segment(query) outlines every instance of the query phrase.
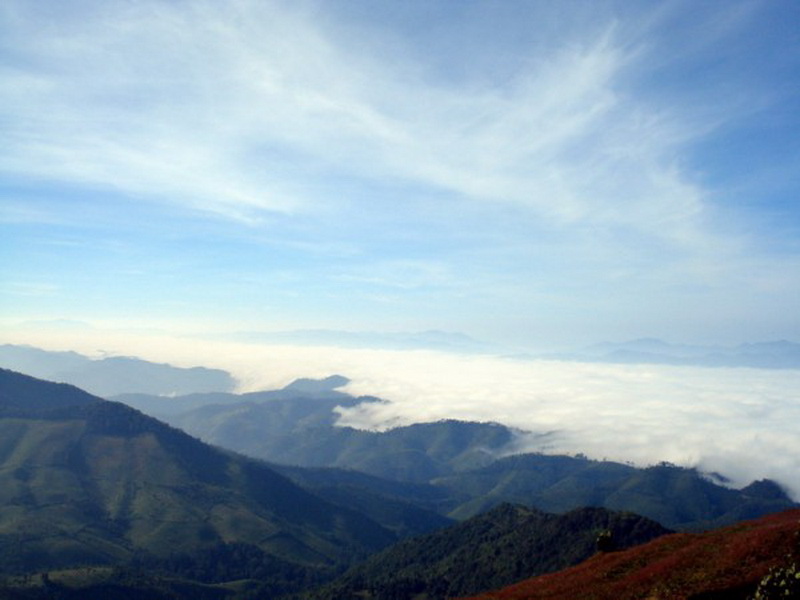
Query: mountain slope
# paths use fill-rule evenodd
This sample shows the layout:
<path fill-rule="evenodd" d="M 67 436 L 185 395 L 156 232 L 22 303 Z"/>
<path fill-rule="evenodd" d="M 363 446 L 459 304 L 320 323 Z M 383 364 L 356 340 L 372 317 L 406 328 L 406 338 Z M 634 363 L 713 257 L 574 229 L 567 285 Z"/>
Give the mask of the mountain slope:
<path fill-rule="evenodd" d="M 215 395 L 216 402 L 177 414 L 170 409 L 160 412 L 168 422 L 208 442 L 275 463 L 312 467 L 335 467 L 353 469 L 386 478 L 418 482 L 457 471 L 489 464 L 501 450 L 508 448 L 513 439 L 513 432 L 505 426 L 493 423 L 471 423 L 452 420 L 398 427 L 382 433 L 335 426 L 338 416 L 337 407 L 350 407 L 366 402 L 380 402 L 372 397 L 357 398 L 333 389 L 321 390 L 293 384 L 282 390 L 241 395 L 238 403 L 232 395 Z M 176 398 L 148 398 L 141 396 L 120 396 L 120 400 L 144 408 L 159 405 L 186 404 L 200 400 L 196 397 Z"/>
<path fill-rule="evenodd" d="M 392 542 L 396 536 L 367 518 L 319 499 L 259 462 L 223 452 L 121 404 L 98 399 L 69 386 L 49 383 L 0 369 L 0 541 L 0 572 L 28 572 L 73 566 L 126 564 L 136 559 L 150 565 L 165 564 L 176 555 L 191 558 L 209 550 L 221 553 L 228 544 L 243 544 L 258 551 L 264 560 L 327 574 Z"/>
<path fill-rule="evenodd" d="M 368 598 L 412 598 L 419 594 L 428 599 L 447 598 L 474 593 L 575 564 L 595 553 L 598 536 L 601 532 L 611 532 L 614 541 L 620 548 L 642 543 L 669 532 L 657 523 L 632 514 L 614 513 L 601 509 L 580 509 L 564 515 L 555 515 L 520 506 L 503 505 L 491 511 L 454 526 L 417 538 L 406 540 L 354 567 L 314 596 L 321 599 Z"/>
<path fill-rule="evenodd" d="M 392 531 L 401 539 L 426 533 L 451 525 L 455 522 L 436 511 L 439 491 L 431 486 L 386 480 L 354 471 L 289 467 L 278 465 L 269 465 L 277 471 L 285 475 L 293 481 L 329 502 L 356 510 Z"/>
<path fill-rule="evenodd" d="M 694 470 L 667 464 L 642 469 L 618 463 L 573 457 L 524 454 L 501 459 L 485 467 L 434 479 L 431 483 L 437 487 L 450 492 L 451 497 L 466 496 L 470 499 L 452 507 L 449 515 L 462 520 L 503 502 L 512 502 L 535 506 L 545 511 L 560 512 L 584 506 L 599 506 L 614 510 L 625 510 L 648 517 L 670 528 L 687 530 L 717 527 L 798 506 L 772 481 L 757 482 L 740 490 L 717 485 Z"/>
<path fill-rule="evenodd" d="M 618 552 L 600 554 L 570 569 L 534 578 L 497 591 L 475 596 L 484 600 L 571 600 L 577 598 L 588 600 L 629 600 L 647 598 L 743 599 L 751 596 L 762 579 L 773 569 L 788 566 L 800 559 L 800 510 L 792 510 L 702 534 L 680 534 L 668 535 L 641 546 Z M 765 597 L 795 597 L 796 590 L 787 595 Z"/>

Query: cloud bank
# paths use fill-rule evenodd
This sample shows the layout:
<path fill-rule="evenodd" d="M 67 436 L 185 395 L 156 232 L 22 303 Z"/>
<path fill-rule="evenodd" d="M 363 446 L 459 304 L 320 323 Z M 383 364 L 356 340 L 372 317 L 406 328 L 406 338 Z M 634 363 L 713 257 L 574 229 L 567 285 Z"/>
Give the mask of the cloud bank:
<path fill-rule="evenodd" d="M 100 347 L 110 354 L 129 354 L 186 367 L 199 365 L 227 369 L 240 380 L 240 392 L 278 388 L 300 377 L 320 378 L 339 373 L 353 380 L 344 390 L 356 395 L 375 395 L 388 402 L 342 410 L 340 424 L 361 428 L 378 429 L 447 418 L 499 422 L 537 434 L 548 433 L 545 446 L 535 438 L 524 449 L 554 453 L 584 453 L 593 458 L 627 461 L 643 466 L 665 461 L 723 475 L 738 487 L 763 477 L 775 479 L 800 499 L 800 406 L 797 395 L 800 388 L 800 370 L 680 367 L 657 365 L 617 365 L 535 360 L 518 360 L 485 355 L 460 355 L 431 351 L 365 350 L 325 347 L 233 343 L 142 334 L 86 331 L 79 342 L 72 333 L 49 337 L 45 345 L 42 334 L 16 333 L 8 341 L 92 353 Z"/>
<path fill-rule="evenodd" d="M 722 474 L 740 486 L 760 477 L 771 477 L 783 483 L 798 497 L 800 472 L 797 391 L 800 387 L 800 371 L 778 373 L 755 369 L 726 369 L 633 365 L 612 365 L 549 361 L 522 361 L 485 357 L 476 358 L 422 355 L 394 361 L 395 367 L 378 376 L 375 369 L 347 387 L 354 394 L 372 393 L 392 401 L 387 404 L 374 404 L 343 410 L 341 423 L 357 427 L 376 428 L 444 418 L 496 421 L 540 434 L 550 433 L 544 446 L 533 437 L 526 449 L 571 454 L 582 452 L 590 456 L 645 465 L 666 461 Z"/>

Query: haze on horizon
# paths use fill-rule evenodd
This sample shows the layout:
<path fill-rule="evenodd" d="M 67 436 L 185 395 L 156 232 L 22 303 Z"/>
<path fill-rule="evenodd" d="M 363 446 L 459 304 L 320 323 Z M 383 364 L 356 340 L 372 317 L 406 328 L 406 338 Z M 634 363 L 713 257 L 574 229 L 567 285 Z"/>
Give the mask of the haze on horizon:
<path fill-rule="evenodd" d="M 235 343 L 229 333 L 308 330 L 401 333 L 431 330 L 459 332 L 505 349 L 573 348 L 597 342 L 654 337 L 677 343 L 730 344 L 800 338 L 800 32 L 800 4 L 791 2 L 463 1 L 138 1 L 74 2 L 7 0 L 0 4 L 0 331 L 3 341 L 53 349 L 132 354 L 146 359 L 230 369 L 250 389 L 287 383 L 290 377 L 346 375 L 354 392 L 378 394 L 390 401 L 376 412 L 350 412 L 349 422 L 369 427 L 443 417 L 508 420 L 508 425 L 560 431 L 550 449 L 639 461 L 671 460 L 739 477 L 772 476 L 785 484 L 800 480 L 797 398 L 799 371 L 581 365 L 428 352 Z"/>

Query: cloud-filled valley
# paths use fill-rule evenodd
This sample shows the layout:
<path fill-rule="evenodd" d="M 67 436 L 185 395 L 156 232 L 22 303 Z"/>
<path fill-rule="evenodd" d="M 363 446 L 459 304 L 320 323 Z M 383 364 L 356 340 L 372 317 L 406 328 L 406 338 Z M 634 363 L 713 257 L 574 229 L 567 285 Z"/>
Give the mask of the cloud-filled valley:
<path fill-rule="evenodd" d="M 493 420 L 538 433 L 552 433 L 543 440 L 533 436 L 527 446 L 523 437 L 522 448 L 557 453 L 585 453 L 592 457 L 634 462 L 638 466 L 667 461 L 721 474 L 742 485 L 760 477 L 773 477 L 798 493 L 800 441 L 795 433 L 800 411 L 796 393 L 800 385 L 800 374 L 796 371 L 773 372 L 754 369 L 718 369 L 653 365 L 616 365 L 547 361 L 518 361 L 506 359 L 430 356 L 388 358 L 395 367 L 380 375 L 371 373 L 347 387 L 354 393 L 372 393 L 392 401 L 386 404 L 369 404 L 343 411 L 342 423 L 358 427 L 377 427 L 453 417 L 464 419 Z"/>
<path fill-rule="evenodd" d="M 185 367 L 202 366 L 225 369 L 238 378 L 240 392 L 281 388 L 297 378 L 342 374 L 352 381 L 342 390 L 355 395 L 374 395 L 385 401 L 341 410 L 340 423 L 358 428 L 377 429 L 450 418 L 501 423 L 532 433 L 520 436 L 518 450 L 586 455 L 645 466 L 665 461 L 724 476 L 738 488 L 760 478 L 772 478 L 800 498 L 800 438 L 796 433 L 800 415 L 800 369 L 770 369 L 603 363 L 514 358 L 480 354 L 460 354 L 427 350 L 391 350 L 233 342 L 160 335 L 86 331 L 77 345 L 72 335 L 49 337 L 51 349 L 72 349 L 91 354 L 104 342 L 106 353 L 128 355 Z M 15 343 L 35 343 L 40 334 L 17 333 Z"/>
<path fill-rule="evenodd" d="M 188 485 L 159 484 L 167 469 L 149 458 L 145 475 L 121 466 L 148 454 L 152 439 L 124 427 L 135 422 L 198 450 L 185 434 L 250 457 L 229 464 L 241 476 L 228 492 L 245 493 L 249 460 L 273 462 L 282 469 L 336 467 L 344 470 L 294 476 L 356 511 L 370 507 L 427 524 L 465 518 L 501 499 L 559 511 L 583 504 L 636 512 L 654 500 L 662 508 L 644 516 L 707 527 L 793 504 L 768 478 L 800 502 L 800 146 L 800 2 L 761 0 L 633 2 L 626 0 L 226 0 L 36 0 L 1 0 L 0 10 L 0 367 L 50 381 L 63 381 L 122 404 L 92 401 L 87 425 L 109 410 L 121 419 L 101 444 L 133 443 L 144 455 L 116 452 L 116 463 L 97 445 L 96 461 L 69 461 L 59 472 L 97 463 L 96 480 L 76 470 L 81 485 L 56 490 L 47 451 L 78 444 L 94 430 L 31 416 L 31 428 L 14 419 L 25 399 L 0 390 L 5 438 L 17 437 L 22 453 L 8 451 L 3 464 L 6 520 L 0 519 L 0 542 L 14 530 L 37 540 L 79 540 L 88 525 L 115 529 L 145 521 L 164 536 L 157 548 L 174 556 L 176 535 L 165 523 L 185 522 L 182 509 L 162 522 L 165 489 L 175 491 L 198 523 L 192 557 L 201 562 L 221 550 L 232 565 L 215 574 L 233 586 L 219 595 L 278 597 L 270 588 L 247 589 L 237 565 L 269 572 L 262 584 L 279 586 L 299 563 L 274 570 L 271 533 L 247 551 L 252 530 L 210 541 Z M 447 497 L 404 508 L 368 486 L 354 496 L 338 483 L 363 476 L 438 487 Z M 95 485 L 109 489 L 108 503 L 72 522 L 62 515 L 96 501 Z M 8 385 L 76 392 L 2 370 Z M 479 464 L 498 475 L 479 493 L 465 492 Z M 15 544 L 0 544 L 0 571 L 25 562 Z M 216 483 L 208 490 L 209 514 L 227 514 Z M 546 492 L 537 488 L 541 471 L 562 464 Z M 327 534 L 315 524 L 306 532 L 324 545 Z M 47 564 L 37 560 L 35 571 L 45 589 Z M 303 509 L 310 520 L 327 519 L 326 510 Z M 118 549 L 138 556 L 137 542 L 128 540 Z M 16 519 L 18 506 L 25 506 L 30 522 Z"/>

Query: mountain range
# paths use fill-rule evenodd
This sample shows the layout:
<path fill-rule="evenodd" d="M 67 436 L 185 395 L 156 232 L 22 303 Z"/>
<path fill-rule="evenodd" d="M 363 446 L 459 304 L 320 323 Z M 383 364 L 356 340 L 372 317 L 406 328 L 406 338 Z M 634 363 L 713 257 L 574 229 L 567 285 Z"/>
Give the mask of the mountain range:
<path fill-rule="evenodd" d="M 265 464 L 215 448 L 120 403 L 100 399 L 70 385 L 47 382 L 4 369 L 0 371 L 0 576 L 0 592 L 19 598 L 39 597 L 236 598 L 289 596 L 329 579 L 345 568 L 405 536 L 437 530 L 399 547 L 398 553 L 424 557 L 431 535 L 450 541 L 432 543 L 440 548 L 478 542 L 475 531 L 491 531 L 492 544 L 511 548 L 514 536 L 540 537 L 539 546 L 552 546 L 548 539 L 567 527 L 550 523 L 555 518 L 529 508 L 500 508 L 451 528 L 452 521 L 406 502 L 411 496 L 426 501 L 425 486 L 379 479 L 350 470 L 284 468 L 306 484 L 303 488 Z M 641 517 L 616 517 L 601 509 L 583 525 L 580 545 L 573 538 L 564 544 L 564 556 L 555 561 L 551 552 L 542 553 L 534 566 L 525 561 L 506 575 L 472 577 L 478 588 L 460 587 L 466 593 L 574 562 L 587 555 L 586 542 L 599 526 L 616 528 L 624 546 L 665 532 L 656 523 L 625 528 L 620 522 L 646 523 Z M 325 384 L 302 380 L 290 389 L 318 394 Z M 364 572 L 383 568 L 390 555 L 376 558 L 378 567 L 367 565 Z M 471 553 L 469 544 L 457 552 Z M 427 585 L 423 576 L 415 585 Z"/>
<path fill-rule="evenodd" d="M 800 344 L 784 340 L 743 344 L 733 347 L 672 344 L 653 338 L 643 338 L 619 343 L 603 343 L 570 352 L 544 355 L 540 357 L 561 360 L 626 364 L 658 364 L 682 366 L 778 369 L 800 369 Z"/>
<path fill-rule="evenodd" d="M 596 461 L 581 457 L 518 454 L 520 435 L 531 436 L 496 423 L 479 423 L 450 420 L 415 424 L 379 432 L 337 426 L 337 408 L 381 401 L 371 397 L 357 398 L 336 390 L 346 379 L 334 377 L 313 383 L 305 381 L 280 390 L 241 395 L 217 394 L 206 398 L 217 403 L 161 416 L 171 424 L 209 442 L 274 464 L 318 469 L 297 475 L 285 470 L 288 476 L 326 491 L 336 486 L 334 473 L 342 473 L 343 486 L 386 496 L 387 486 L 376 481 L 394 480 L 394 497 L 460 521 L 505 502 L 530 505 L 551 512 L 563 512 L 584 506 L 633 511 L 674 529 L 697 529 L 719 526 L 795 506 L 778 484 L 766 480 L 738 490 L 721 485 L 696 470 L 665 464 L 644 468 L 608 461 Z M 117 397 L 138 407 L 153 406 L 158 403 L 189 406 L 198 396 L 161 399 L 139 395 Z M 311 480 L 327 467 L 326 482 L 318 486 Z M 341 469 L 373 476 L 356 481 Z M 398 491 L 399 486 L 414 484 L 408 494 Z"/>
<path fill-rule="evenodd" d="M 219 557 L 214 572 L 225 582 L 232 571 L 240 578 L 248 577 L 239 564 L 225 564 L 225 557 L 233 560 L 240 545 L 250 553 L 253 572 L 266 569 L 275 576 L 258 583 L 273 592 L 283 592 L 302 581 L 326 579 L 348 564 L 396 541 L 396 535 L 360 513 L 326 502 L 259 462 L 216 449 L 120 403 L 102 400 L 65 384 L 50 383 L 6 370 L 0 372 L 0 573 L 19 573 L 80 567 L 143 564 L 154 570 L 169 570 L 173 562 L 185 570 L 210 555 Z"/>
<path fill-rule="evenodd" d="M 298 330 L 278 332 L 241 332 L 219 336 L 226 340 L 257 344 L 315 346 L 347 348 L 402 350 L 427 350 L 460 354 L 485 354 L 520 360 L 551 360 L 619 364 L 654 364 L 680 366 L 776 369 L 800 369 L 800 343 L 784 340 L 740 344 L 735 346 L 675 344 L 654 338 L 644 338 L 620 342 L 606 342 L 572 350 L 546 353 L 534 353 L 474 339 L 466 334 L 436 331 L 382 333 L 324 330 Z M 197 367 L 188 369 L 121 356 L 93 358 L 73 352 L 47 351 L 29 346 L 6 344 L 0 346 L 0 366 L 46 379 L 70 383 L 102 397 L 131 393 L 168 396 L 215 392 L 231 392 L 236 386 L 236 380 L 227 371 Z"/>
<path fill-rule="evenodd" d="M 602 590 L 610 578 L 632 589 L 642 580 L 658 598 L 662 584 L 709 593 L 715 589 L 753 590 L 769 568 L 789 568 L 786 545 L 770 536 L 779 528 L 789 540 L 789 520 L 763 520 L 722 531 L 720 526 L 797 507 L 777 484 L 764 479 L 736 491 L 696 471 L 664 463 L 646 468 L 580 457 L 515 454 L 519 432 L 495 423 L 444 421 L 371 432 L 336 426 L 337 407 L 382 401 L 373 397 L 355 398 L 339 390 L 347 379 L 299 380 L 280 390 L 241 395 L 217 392 L 172 397 L 129 394 L 118 398 L 161 413 L 171 426 L 120 402 L 101 399 L 79 389 L 0 369 L 0 598 L 199 598 L 241 600 L 252 598 L 434 598 L 483 593 L 529 577 L 575 565 L 583 579 L 611 560 L 613 576 L 582 580 L 588 590 Z M 640 548 L 648 548 L 663 539 L 700 541 L 667 544 L 652 557 L 624 548 L 665 534 L 669 529 L 714 530 L 706 536 L 663 537 Z M 746 560 L 740 567 L 693 552 L 699 548 Z M 694 570 L 670 579 L 663 565 L 687 563 Z M 178 424 L 214 440 L 214 447 L 174 427 Z M 584 598 L 573 589 L 545 597 Z M 706 587 L 694 588 L 688 582 L 702 579 Z M 727 551 L 740 545 L 752 554 Z M 793 518 L 796 546 L 798 513 Z"/>
<path fill-rule="evenodd" d="M 69 383 L 98 396 L 107 397 L 124 393 L 144 393 L 164 396 L 205 392 L 234 390 L 236 381 L 227 371 L 202 367 L 182 368 L 166 364 L 155 363 L 132 357 L 113 356 L 96 359 L 74 352 L 63 352 L 47 351 L 28 346 L 5 344 L 0 346 L 0 367 L 48 380 Z"/>

